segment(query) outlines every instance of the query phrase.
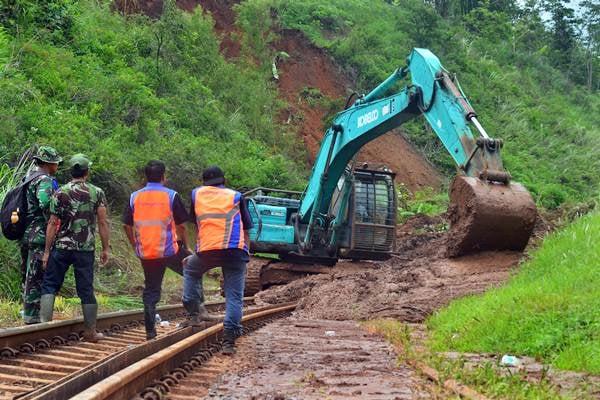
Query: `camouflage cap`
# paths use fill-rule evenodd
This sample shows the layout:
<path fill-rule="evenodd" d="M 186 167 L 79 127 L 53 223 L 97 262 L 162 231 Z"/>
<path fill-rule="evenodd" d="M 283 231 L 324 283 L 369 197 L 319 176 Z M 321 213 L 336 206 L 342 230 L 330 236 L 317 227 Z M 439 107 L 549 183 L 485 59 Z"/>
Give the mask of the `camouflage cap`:
<path fill-rule="evenodd" d="M 53 147 L 47 146 L 40 146 L 37 152 L 33 157 L 35 159 L 45 163 L 56 164 L 62 163 L 63 159 L 59 155 L 57 151 Z"/>
<path fill-rule="evenodd" d="M 69 165 L 72 167 L 77 167 L 84 170 L 89 168 L 92 164 L 92 163 L 84 154 L 80 153 L 79 153 L 72 156 L 69 161 Z"/>

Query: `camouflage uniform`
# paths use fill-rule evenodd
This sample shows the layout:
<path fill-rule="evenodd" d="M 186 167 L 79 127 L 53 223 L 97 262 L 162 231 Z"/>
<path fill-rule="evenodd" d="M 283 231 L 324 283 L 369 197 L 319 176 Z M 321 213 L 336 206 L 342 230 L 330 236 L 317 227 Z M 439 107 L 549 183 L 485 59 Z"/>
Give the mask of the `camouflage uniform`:
<path fill-rule="evenodd" d="M 41 289 L 43 278 L 42 259 L 44 252 L 47 225 L 49 218 L 49 207 L 52 196 L 58 187 L 57 181 L 48 175 L 42 175 L 31 182 L 27 188 L 26 197 L 28 206 L 27 219 L 28 224 L 23 237 L 21 253 L 25 259 L 22 264 L 23 284 L 24 319 L 25 324 L 31 324 L 40 322 L 39 316 Z M 35 157 L 41 161 L 51 163 L 58 163 L 62 161 L 57 152 L 52 147 L 42 146 Z"/>
<path fill-rule="evenodd" d="M 82 181 L 72 181 L 59 189 L 52 198 L 49 211 L 61 221 L 54 244 L 54 249 L 50 255 L 42 286 L 42 295 L 56 295 L 63 283 L 65 275 L 71 264 L 74 268 L 77 293 L 83 304 L 96 305 L 96 300 L 93 289 L 94 259 L 96 222 L 98 208 L 106 206 L 106 198 L 103 191 L 90 183 Z"/>
<path fill-rule="evenodd" d="M 56 249 L 80 251 L 95 251 L 95 245 L 96 217 L 98 208 L 107 206 L 106 197 L 103 190 L 88 182 L 76 181 L 62 186 L 55 194 L 52 199 L 50 206 L 50 212 L 58 217 L 61 221 L 60 227 L 54 245 Z"/>

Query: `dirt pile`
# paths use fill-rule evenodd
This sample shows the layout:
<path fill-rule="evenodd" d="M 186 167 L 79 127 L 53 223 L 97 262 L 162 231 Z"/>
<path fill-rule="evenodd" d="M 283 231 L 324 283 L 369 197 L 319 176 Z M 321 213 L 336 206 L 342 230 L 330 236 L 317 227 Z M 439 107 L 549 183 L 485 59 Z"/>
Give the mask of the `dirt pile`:
<path fill-rule="evenodd" d="M 304 278 L 283 286 L 270 288 L 256 295 L 259 301 L 269 304 L 299 300 L 298 315 L 308 318 L 341 320 L 392 317 L 411 322 L 420 322 L 433 312 L 449 303 L 453 299 L 470 294 L 481 293 L 490 287 L 506 281 L 512 268 L 517 264 L 522 254 L 518 252 L 487 252 L 451 259 L 445 256 L 446 233 L 433 232 L 441 220 L 419 216 L 410 220 L 398 229 L 397 247 L 392 259 L 385 262 L 340 262 L 328 273 Z"/>

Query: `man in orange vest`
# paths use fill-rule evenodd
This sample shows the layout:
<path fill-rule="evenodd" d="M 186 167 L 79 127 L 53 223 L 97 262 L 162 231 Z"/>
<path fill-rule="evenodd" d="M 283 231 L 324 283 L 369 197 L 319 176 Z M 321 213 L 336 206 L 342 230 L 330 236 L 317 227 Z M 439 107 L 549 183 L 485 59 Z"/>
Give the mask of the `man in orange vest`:
<path fill-rule="evenodd" d="M 143 293 L 144 315 L 146 334 L 148 341 L 156 336 L 155 322 L 156 306 L 161 296 L 161 287 L 165 271 L 167 266 L 182 276 L 182 262 L 184 258 L 191 254 L 188 245 L 188 241 L 185 224 L 189 217 L 181 198 L 178 193 L 164 186 L 166 179 L 165 175 L 166 169 L 164 162 L 154 160 L 150 160 L 145 167 L 145 172 L 147 183 L 145 187 L 133 193 L 130 197 L 130 201 L 123 214 L 122 220 L 125 232 L 143 267 L 145 279 L 145 285 Z"/>
<path fill-rule="evenodd" d="M 241 324 L 246 265 L 249 260 L 249 231 L 253 226 L 243 195 L 236 191 L 226 188 L 224 174 L 218 166 L 212 166 L 203 171 L 203 186 L 197 188 L 192 191 L 192 200 L 190 219 L 196 224 L 197 232 L 196 254 L 186 259 L 184 267 L 184 285 L 183 304 L 202 301 L 202 286 L 201 279 L 204 272 L 216 267 L 222 267 L 226 307 L 224 322 L 224 337 L 223 354 L 235 354 L 235 340 L 242 332 Z"/>

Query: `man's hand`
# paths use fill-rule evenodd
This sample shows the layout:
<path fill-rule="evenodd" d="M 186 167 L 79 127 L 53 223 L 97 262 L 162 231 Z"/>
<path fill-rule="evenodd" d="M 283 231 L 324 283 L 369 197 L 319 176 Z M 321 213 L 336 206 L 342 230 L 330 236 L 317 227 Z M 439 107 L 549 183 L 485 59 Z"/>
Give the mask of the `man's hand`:
<path fill-rule="evenodd" d="M 46 270 L 49 258 L 49 251 L 45 251 L 42 257 L 42 269 L 45 270 Z"/>
<path fill-rule="evenodd" d="M 100 261 L 101 265 L 106 265 L 109 259 L 110 255 L 110 250 L 108 249 L 103 249 L 100 256 Z"/>

